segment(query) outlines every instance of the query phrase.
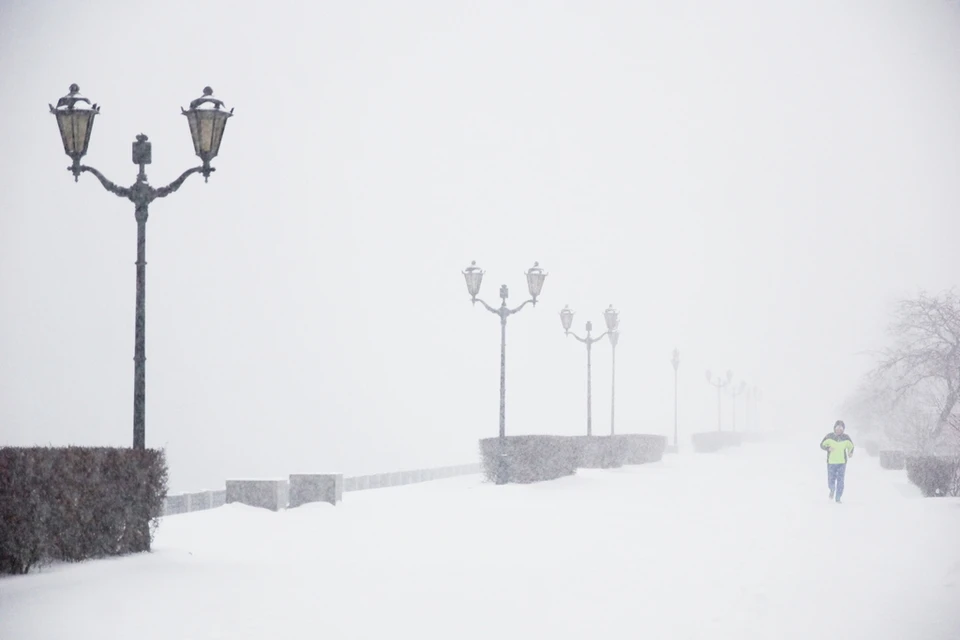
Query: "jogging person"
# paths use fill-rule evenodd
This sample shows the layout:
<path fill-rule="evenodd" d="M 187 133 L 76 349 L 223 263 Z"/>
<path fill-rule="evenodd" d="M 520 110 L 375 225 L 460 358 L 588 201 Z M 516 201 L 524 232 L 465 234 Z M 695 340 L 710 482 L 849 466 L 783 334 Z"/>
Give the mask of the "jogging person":
<path fill-rule="evenodd" d="M 845 432 L 845 423 L 841 420 L 837 420 L 831 433 L 827 434 L 821 442 L 820 449 L 827 451 L 827 461 L 829 497 L 839 503 L 844 490 L 844 479 L 847 460 L 853 455 L 854 445 L 851 439 Z"/>

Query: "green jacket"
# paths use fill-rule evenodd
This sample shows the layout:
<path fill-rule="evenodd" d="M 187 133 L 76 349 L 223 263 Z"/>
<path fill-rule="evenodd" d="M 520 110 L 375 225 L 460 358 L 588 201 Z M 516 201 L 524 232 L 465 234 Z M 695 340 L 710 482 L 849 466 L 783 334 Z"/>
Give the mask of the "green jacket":
<path fill-rule="evenodd" d="M 838 436 L 834 432 L 830 432 L 821 441 L 820 448 L 828 452 L 827 459 L 828 464 L 845 464 L 853 453 L 854 449 L 854 445 L 850 437 L 844 433 Z"/>

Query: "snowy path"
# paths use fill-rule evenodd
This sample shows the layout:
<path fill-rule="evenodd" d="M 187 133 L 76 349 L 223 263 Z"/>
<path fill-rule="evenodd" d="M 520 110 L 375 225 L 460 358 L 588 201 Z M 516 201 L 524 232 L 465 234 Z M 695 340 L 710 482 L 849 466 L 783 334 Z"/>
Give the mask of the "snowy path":
<path fill-rule="evenodd" d="M 584 471 L 571 478 L 530 486 L 494 487 L 470 477 L 348 495 L 340 507 L 314 505 L 278 514 L 237 506 L 171 517 L 162 524 L 153 554 L 52 568 L 26 577 L 0 579 L 0 638 L 56 640 L 258 638 L 608 638 L 761 639 L 810 638 L 955 640 L 960 637 L 960 499 L 922 500 L 900 472 L 884 472 L 860 451 L 848 471 L 846 504 L 827 501 L 824 465 L 815 440 L 800 449 L 787 444 L 751 445 L 726 454 L 669 456 L 660 464 L 612 471 Z"/>

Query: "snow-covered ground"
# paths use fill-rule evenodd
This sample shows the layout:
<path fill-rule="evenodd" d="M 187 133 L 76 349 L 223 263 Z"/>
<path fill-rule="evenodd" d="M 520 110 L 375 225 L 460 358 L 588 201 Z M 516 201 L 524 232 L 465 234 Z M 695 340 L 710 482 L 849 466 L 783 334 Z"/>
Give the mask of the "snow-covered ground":
<path fill-rule="evenodd" d="M 901 472 L 885 472 L 861 451 L 849 465 L 845 505 L 828 502 L 823 457 L 813 442 L 752 445 L 721 454 L 668 456 L 662 463 L 610 471 L 581 471 L 577 476 L 538 485 L 495 487 L 471 477 L 351 494 L 340 506 L 311 505 L 279 514 L 236 505 L 164 519 L 152 554 L 53 567 L 28 576 L 0 579 L 0 639 L 99 640 L 349 638 L 632 638 L 765 639 L 804 638 L 957 640 L 960 636 L 960 499 L 922 499 Z"/>

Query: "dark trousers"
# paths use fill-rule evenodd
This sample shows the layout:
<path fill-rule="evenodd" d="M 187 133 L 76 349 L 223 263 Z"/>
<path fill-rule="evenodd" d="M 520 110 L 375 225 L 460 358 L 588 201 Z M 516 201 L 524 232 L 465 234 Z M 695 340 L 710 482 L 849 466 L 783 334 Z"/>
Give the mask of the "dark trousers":
<path fill-rule="evenodd" d="M 840 464 L 828 464 L 828 487 L 834 494 L 836 499 L 839 500 L 844 491 L 844 482 L 846 463 L 842 463 Z"/>

